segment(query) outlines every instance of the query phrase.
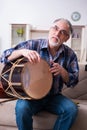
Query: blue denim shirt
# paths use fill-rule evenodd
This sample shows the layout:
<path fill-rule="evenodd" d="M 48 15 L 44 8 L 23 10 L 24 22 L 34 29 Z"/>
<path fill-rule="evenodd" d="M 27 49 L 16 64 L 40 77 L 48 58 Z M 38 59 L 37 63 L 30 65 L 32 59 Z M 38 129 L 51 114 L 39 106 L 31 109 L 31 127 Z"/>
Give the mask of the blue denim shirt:
<path fill-rule="evenodd" d="M 30 40 L 20 43 L 16 46 L 14 48 L 10 48 L 10 49 L 4 51 L 2 55 L 0 60 L 2 63 L 6 63 L 9 62 L 7 58 L 8 58 L 9 54 L 10 56 L 11 54 L 14 50 L 16 50 L 24 48 L 32 50 L 35 50 L 40 54 L 41 58 L 42 58 L 47 61 L 50 66 L 50 61 L 52 61 L 52 60 L 57 63 L 58 63 L 66 69 L 69 74 L 69 82 L 64 84 L 68 85 L 67 86 L 67 87 L 71 87 L 76 85 L 78 83 L 79 69 L 77 57 L 73 50 L 64 44 L 62 44 L 57 53 L 55 57 L 52 57 L 52 56 L 49 51 L 48 46 L 48 40 L 46 39 L 38 39 L 34 40 Z M 53 76 L 53 81 L 52 88 L 50 92 L 50 94 L 54 94 L 53 95 L 58 93 L 61 92 L 64 83 L 62 78 L 60 75 L 56 75 L 58 76 Z"/>

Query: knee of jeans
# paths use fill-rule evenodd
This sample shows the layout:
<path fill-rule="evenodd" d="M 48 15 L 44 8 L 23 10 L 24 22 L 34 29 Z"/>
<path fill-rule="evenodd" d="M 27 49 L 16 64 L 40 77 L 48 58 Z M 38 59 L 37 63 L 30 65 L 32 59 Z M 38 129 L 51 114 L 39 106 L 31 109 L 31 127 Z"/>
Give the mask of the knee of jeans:
<path fill-rule="evenodd" d="M 69 114 L 70 112 L 70 115 L 76 116 L 78 112 L 78 107 L 75 103 L 71 103 L 71 104 L 68 108 L 67 110 Z"/>
<path fill-rule="evenodd" d="M 16 104 L 16 105 L 15 109 L 16 113 L 20 114 L 18 113 L 22 114 L 21 113 L 23 114 L 24 112 L 24 114 L 28 112 L 27 111 L 29 112 L 30 111 L 29 108 L 30 110 L 29 105 L 27 101 L 28 100 L 21 100 L 19 99 Z"/>

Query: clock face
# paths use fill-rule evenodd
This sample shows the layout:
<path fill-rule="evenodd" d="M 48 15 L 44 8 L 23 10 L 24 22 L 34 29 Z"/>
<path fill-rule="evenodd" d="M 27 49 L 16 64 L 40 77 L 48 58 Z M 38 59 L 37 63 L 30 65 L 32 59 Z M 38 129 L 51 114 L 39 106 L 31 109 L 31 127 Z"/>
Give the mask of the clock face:
<path fill-rule="evenodd" d="M 74 21 L 78 21 L 81 17 L 80 13 L 78 12 L 73 12 L 71 16 L 72 20 Z"/>

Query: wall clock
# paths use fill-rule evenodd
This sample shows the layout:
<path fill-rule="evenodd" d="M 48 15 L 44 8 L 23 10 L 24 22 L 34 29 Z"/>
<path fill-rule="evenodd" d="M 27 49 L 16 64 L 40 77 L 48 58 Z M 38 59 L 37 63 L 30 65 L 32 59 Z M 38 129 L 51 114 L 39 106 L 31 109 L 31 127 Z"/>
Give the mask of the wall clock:
<path fill-rule="evenodd" d="M 73 12 L 71 16 L 71 19 L 74 21 L 76 21 L 80 20 L 81 16 L 82 15 L 78 12 Z"/>

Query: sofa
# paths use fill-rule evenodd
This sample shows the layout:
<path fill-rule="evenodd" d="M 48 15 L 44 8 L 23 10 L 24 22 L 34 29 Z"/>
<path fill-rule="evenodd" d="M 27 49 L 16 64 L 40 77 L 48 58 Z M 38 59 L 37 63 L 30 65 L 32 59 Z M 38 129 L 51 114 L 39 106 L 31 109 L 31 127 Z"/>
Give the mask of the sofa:
<path fill-rule="evenodd" d="M 78 111 L 79 109 L 77 117 L 73 125 L 70 130 L 87 130 L 87 72 L 85 64 L 79 64 L 80 69 L 79 78 L 79 83 L 73 88 L 67 88 L 65 85 L 63 90 L 62 92 L 64 95 L 70 98 L 78 105 Z M 0 104 L 0 130 L 18 130 L 17 127 L 15 117 L 15 105 L 17 100 L 12 100 L 10 101 L 5 102 L 1 103 Z M 33 117 L 33 130 L 53 130 L 53 127 L 57 117 L 56 115 L 49 113 L 45 111 L 43 111 L 39 113 L 34 116 Z M 3 98 L 3 95 L 0 99 L 0 102 L 8 100 L 10 100 L 11 99 L 5 98 Z M 2 70 L 2 64 L 0 67 L 0 70 Z"/>

